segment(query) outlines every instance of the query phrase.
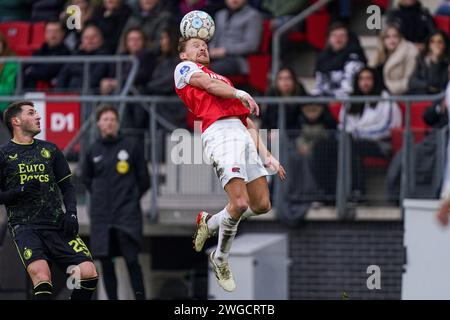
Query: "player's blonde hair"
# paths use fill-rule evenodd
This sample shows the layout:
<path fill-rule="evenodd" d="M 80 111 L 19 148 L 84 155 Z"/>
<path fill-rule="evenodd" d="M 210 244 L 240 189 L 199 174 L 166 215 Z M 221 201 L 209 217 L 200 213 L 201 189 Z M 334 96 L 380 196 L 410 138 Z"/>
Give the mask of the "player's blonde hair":
<path fill-rule="evenodd" d="M 187 43 L 190 39 L 191 38 L 185 39 L 187 38 L 180 37 L 179 39 L 178 48 L 178 52 L 181 53 L 185 51 Z"/>

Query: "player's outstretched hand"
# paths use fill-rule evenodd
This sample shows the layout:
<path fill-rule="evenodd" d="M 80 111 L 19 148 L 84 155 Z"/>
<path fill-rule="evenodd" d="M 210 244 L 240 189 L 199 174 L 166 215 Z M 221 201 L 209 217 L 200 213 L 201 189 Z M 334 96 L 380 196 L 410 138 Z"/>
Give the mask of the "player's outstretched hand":
<path fill-rule="evenodd" d="M 76 214 L 72 213 L 68 213 L 66 212 L 62 217 L 62 224 L 63 234 L 67 237 L 74 237 L 78 234 L 79 230 L 79 225 L 78 220 Z"/>
<path fill-rule="evenodd" d="M 448 225 L 449 221 L 450 202 L 450 201 L 444 201 L 441 205 L 436 216 L 441 225 L 446 226 Z"/>
<path fill-rule="evenodd" d="M 41 184 L 37 179 L 33 179 L 28 181 L 21 187 L 21 196 L 26 199 L 29 200 L 35 200 L 40 199 L 41 195 Z"/>
<path fill-rule="evenodd" d="M 284 168 L 279 162 L 276 158 L 271 155 L 269 155 L 266 160 L 264 166 L 270 171 L 274 173 L 277 173 L 281 181 L 284 181 L 286 178 L 286 172 Z"/>
<path fill-rule="evenodd" d="M 251 114 L 254 115 L 259 116 L 259 107 L 255 100 L 251 97 L 251 95 L 246 92 L 242 90 L 236 90 L 235 93 L 235 97 L 241 100 L 244 105 L 249 109 Z"/>

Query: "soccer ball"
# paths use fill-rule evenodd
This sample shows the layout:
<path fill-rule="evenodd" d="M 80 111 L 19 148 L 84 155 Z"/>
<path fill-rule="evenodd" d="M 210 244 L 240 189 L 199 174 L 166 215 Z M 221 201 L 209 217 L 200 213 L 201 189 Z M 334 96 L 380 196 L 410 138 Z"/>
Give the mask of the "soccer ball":
<path fill-rule="evenodd" d="M 215 30 L 215 25 L 214 21 L 209 14 L 203 11 L 195 10 L 186 14 L 182 19 L 180 25 L 180 29 L 182 37 L 186 39 L 193 38 L 199 38 L 207 42 L 213 37 Z"/>

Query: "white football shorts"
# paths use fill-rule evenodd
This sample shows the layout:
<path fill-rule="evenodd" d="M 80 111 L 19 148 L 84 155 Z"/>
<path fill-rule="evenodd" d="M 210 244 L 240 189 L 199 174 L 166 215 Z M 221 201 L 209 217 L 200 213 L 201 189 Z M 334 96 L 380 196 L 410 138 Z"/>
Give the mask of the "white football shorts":
<path fill-rule="evenodd" d="M 206 156 L 211 162 L 216 173 L 223 187 L 233 178 L 241 178 L 247 183 L 252 181 L 260 177 L 269 175 L 263 164 L 261 159 L 257 152 L 255 143 L 247 129 L 239 119 L 221 119 L 210 125 L 202 134 L 202 140 L 203 150 Z"/>

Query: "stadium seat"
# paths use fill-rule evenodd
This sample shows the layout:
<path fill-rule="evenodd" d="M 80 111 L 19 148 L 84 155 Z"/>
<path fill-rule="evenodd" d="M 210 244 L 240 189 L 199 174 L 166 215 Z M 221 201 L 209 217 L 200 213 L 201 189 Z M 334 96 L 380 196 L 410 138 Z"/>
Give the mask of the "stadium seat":
<path fill-rule="evenodd" d="M 385 10 L 387 10 L 389 7 L 391 1 L 389 0 L 372 0 L 372 3 L 379 6 L 380 7 Z"/>
<path fill-rule="evenodd" d="M 336 121 L 339 122 L 339 114 L 342 107 L 342 104 L 339 102 L 332 102 L 334 103 L 329 103 L 328 108 L 331 113 Z"/>
<path fill-rule="evenodd" d="M 32 25 L 31 36 L 30 44 L 29 45 L 32 50 L 36 50 L 40 48 L 44 44 L 45 40 L 45 22 L 37 22 L 39 23 L 35 23 Z"/>
<path fill-rule="evenodd" d="M 16 52 L 21 50 L 28 49 L 29 45 L 30 34 L 31 26 L 29 22 L 23 22 L 15 21 L 13 22 L 6 22 L 0 23 L 0 31 L 6 36 L 8 43 L 12 50 Z"/>
<path fill-rule="evenodd" d="M 418 143 L 422 141 L 425 136 L 430 128 L 423 120 L 422 116 L 425 111 L 428 107 L 432 105 L 432 101 L 426 101 L 422 102 L 417 102 L 411 103 L 411 127 L 413 134 L 414 143 Z M 403 143 L 403 136 L 405 129 L 404 127 L 400 128 L 395 128 L 391 130 L 392 156 L 396 154 L 402 147 Z M 364 159 L 365 166 L 370 167 L 388 167 L 389 162 L 385 160 L 380 158 L 375 158 L 369 157 Z M 403 115 L 403 119 L 402 123 L 405 124 L 405 119 L 406 105 L 403 103 L 399 103 Z"/>
<path fill-rule="evenodd" d="M 50 82 L 46 81 L 39 80 L 38 82 L 37 80 L 36 86 L 35 88 L 40 92 L 47 92 L 52 87 Z"/>
<path fill-rule="evenodd" d="M 310 15 L 306 20 L 306 40 L 313 46 L 318 49 L 322 49 L 326 46 L 328 27 L 330 22 L 330 18 L 329 14 L 325 12 L 326 13 L 321 13 Z"/>
<path fill-rule="evenodd" d="M 437 28 L 445 32 L 449 35 L 450 35 L 450 17 L 444 16 L 434 16 L 434 20 L 436 24 Z"/>
<path fill-rule="evenodd" d="M 271 59 L 270 48 L 271 40 L 272 36 L 272 32 L 270 28 L 270 20 L 264 20 L 260 46 L 258 53 L 249 55 L 247 59 L 249 67 L 249 75 L 235 75 L 227 77 L 232 81 L 234 85 L 239 85 L 248 84 L 260 92 L 265 92 L 267 88 L 268 80 L 268 76 L 270 68 Z"/>
<path fill-rule="evenodd" d="M 298 43 L 306 41 L 314 47 L 318 49 L 323 49 L 326 44 L 327 33 L 329 25 L 330 20 L 330 16 L 326 6 L 322 6 L 320 9 L 306 18 L 305 27 L 305 31 L 296 31 L 288 32 L 287 36 L 289 41 L 293 42 Z M 311 0 L 309 2 L 311 6 L 317 0 Z"/>
<path fill-rule="evenodd" d="M 20 48 L 15 48 L 13 51 L 15 52 L 17 56 L 30 56 L 32 55 L 32 51 L 31 48 L 27 47 L 18 47 Z"/>

